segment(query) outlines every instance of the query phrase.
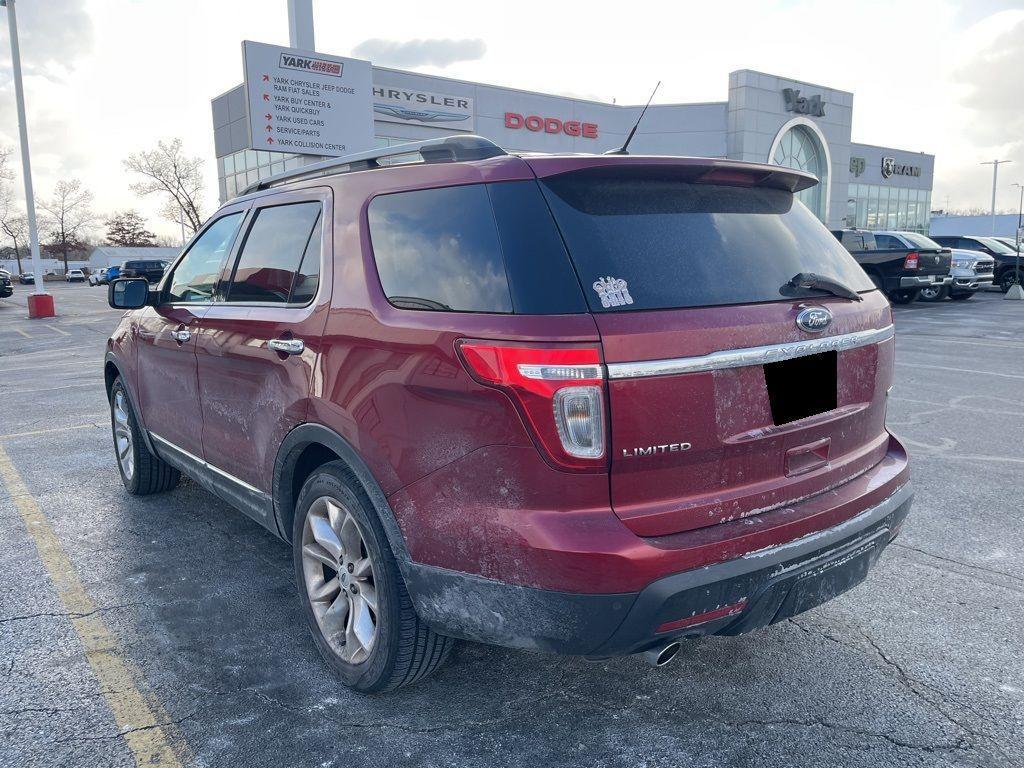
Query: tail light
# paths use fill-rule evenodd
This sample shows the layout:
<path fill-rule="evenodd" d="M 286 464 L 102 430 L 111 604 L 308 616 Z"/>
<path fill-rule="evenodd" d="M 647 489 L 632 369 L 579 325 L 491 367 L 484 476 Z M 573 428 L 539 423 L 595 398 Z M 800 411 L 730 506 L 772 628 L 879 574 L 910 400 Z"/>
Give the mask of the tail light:
<path fill-rule="evenodd" d="M 489 341 L 459 340 L 457 349 L 469 373 L 480 383 L 504 391 L 510 395 L 545 455 L 560 468 L 575 470 L 601 470 L 605 468 L 605 428 L 603 372 L 598 346 L 525 345 Z"/>
<path fill-rule="evenodd" d="M 919 254 L 916 252 L 911 252 L 905 257 L 904 269 L 910 270 L 914 270 L 918 268 L 919 258 Z"/>

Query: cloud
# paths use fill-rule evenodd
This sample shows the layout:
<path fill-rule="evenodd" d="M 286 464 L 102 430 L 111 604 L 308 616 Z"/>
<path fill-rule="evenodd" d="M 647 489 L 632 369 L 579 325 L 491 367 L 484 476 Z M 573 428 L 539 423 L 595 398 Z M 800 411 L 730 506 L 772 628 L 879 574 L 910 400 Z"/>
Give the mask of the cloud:
<path fill-rule="evenodd" d="M 17 5 L 18 32 L 23 66 L 26 75 L 38 74 L 53 78 L 69 70 L 74 61 L 92 50 L 94 41 L 93 22 L 85 7 L 85 0 L 48 0 L 44 3 L 32 2 L 22 2 Z M 0 34 L 3 43 L 0 47 L 5 65 L 10 60 L 6 18 Z"/>
<path fill-rule="evenodd" d="M 414 39 L 403 42 L 374 38 L 363 41 L 353 49 L 353 55 L 371 60 L 374 64 L 399 67 L 435 66 L 443 68 L 457 62 L 482 59 L 486 51 L 486 45 L 482 39 Z"/>
<path fill-rule="evenodd" d="M 955 79 L 966 88 L 961 101 L 963 106 L 975 112 L 975 118 L 971 123 L 971 129 L 981 143 L 987 146 L 996 146 L 1019 142 L 1024 134 L 1024 102 L 1019 98 L 1021 91 L 1020 70 L 1024 57 L 1024 18 L 993 38 L 990 43 L 974 53 L 954 74 Z"/>

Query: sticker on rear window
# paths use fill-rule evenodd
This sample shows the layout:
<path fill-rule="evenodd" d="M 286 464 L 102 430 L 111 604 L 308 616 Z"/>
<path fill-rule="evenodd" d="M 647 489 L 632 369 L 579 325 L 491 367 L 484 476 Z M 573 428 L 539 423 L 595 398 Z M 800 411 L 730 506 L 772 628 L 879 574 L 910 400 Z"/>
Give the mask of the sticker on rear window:
<path fill-rule="evenodd" d="M 627 281 L 619 278 L 609 276 L 600 278 L 593 283 L 593 288 L 598 294 L 601 301 L 602 307 L 606 308 L 633 304 L 633 300 L 629 293 Z"/>

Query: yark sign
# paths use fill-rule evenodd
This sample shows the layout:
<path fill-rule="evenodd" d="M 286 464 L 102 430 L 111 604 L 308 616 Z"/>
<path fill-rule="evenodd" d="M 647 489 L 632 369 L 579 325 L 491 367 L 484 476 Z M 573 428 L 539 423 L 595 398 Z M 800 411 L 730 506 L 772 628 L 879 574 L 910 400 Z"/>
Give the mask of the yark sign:
<path fill-rule="evenodd" d="M 821 117 L 825 116 L 825 104 L 820 95 L 814 95 L 808 98 L 801 96 L 799 89 L 785 88 L 783 91 L 785 106 L 785 110 L 797 114 L 804 114 L 817 117 Z"/>
<path fill-rule="evenodd" d="M 374 145 L 372 98 L 372 69 L 369 61 L 337 57 L 244 40 L 243 53 L 251 148 L 269 151 L 326 156 L 338 156 L 371 149 Z"/>

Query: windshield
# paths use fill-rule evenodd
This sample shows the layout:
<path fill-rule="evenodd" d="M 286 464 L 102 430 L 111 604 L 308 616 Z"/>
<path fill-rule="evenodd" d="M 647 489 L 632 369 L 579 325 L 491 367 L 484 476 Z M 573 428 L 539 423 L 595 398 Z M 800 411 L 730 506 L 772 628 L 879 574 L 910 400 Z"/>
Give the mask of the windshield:
<path fill-rule="evenodd" d="M 857 263 L 821 222 L 791 193 L 783 190 L 686 183 L 675 179 L 601 168 L 545 178 L 540 183 L 570 252 L 592 312 L 712 306 L 786 300 L 798 296 L 826 296 L 827 292 L 811 288 L 796 289 L 787 283 L 798 273 L 812 273 L 862 293 L 875 287 Z"/>
<path fill-rule="evenodd" d="M 995 238 L 978 238 L 978 241 L 990 248 L 994 252 L 1006 255 L 1016 255 L 1016 250 L 1008 246 Z"/>
<path fill-rule="evenodd" d="M 903 238 L 914 246 L 926 249 L 940 249 L 944 247 L 924 235 L 909 232 L 900 233 Z"/>

